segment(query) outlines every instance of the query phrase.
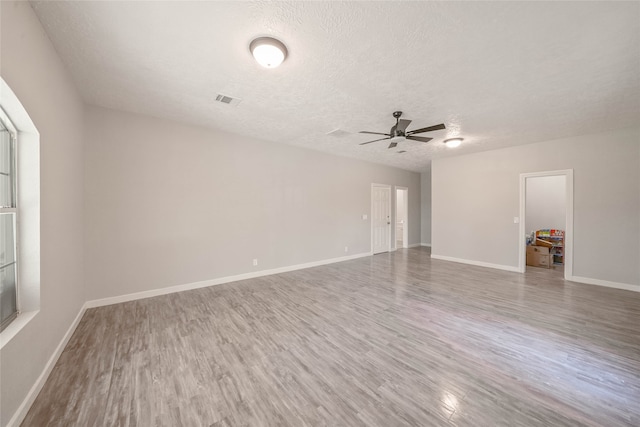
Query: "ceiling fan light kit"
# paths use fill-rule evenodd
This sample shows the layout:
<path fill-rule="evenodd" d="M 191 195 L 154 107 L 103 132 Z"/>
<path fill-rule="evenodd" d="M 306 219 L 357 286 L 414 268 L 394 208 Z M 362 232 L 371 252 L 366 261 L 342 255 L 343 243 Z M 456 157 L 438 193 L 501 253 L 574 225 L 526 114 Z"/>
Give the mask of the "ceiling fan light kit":
<path fill-rule="evenodd" d="M 249 48 L 256 61 L 265 68 L 274 68 L 278 66 L 286 59 L 288 52 L 286 46 L 280 41 L 271 37 L 260 37 L 253 40 L 250 44 Z"/>
<path fill-rule="evenodd" d="M 441 124 L 409 131 L 405 131 L 412 120 L 400 119 L 402 112 L 400 111 L 394 111 L 393 116 L 396 120 L 396 124 L 391 129 L 389 133 L 385 133 L 365 131 L 361 131 L 360 133 L 379 135 L 383 135 L 386 137 L 370 141 L 359 144 L 362 145 L 384 140 L 389 140 L 390 144 L 387 148 L 395 148 L 399 142 L 402 142 L 406 140 L 413 140 L 426 143 L 432 140 L 433 138 L 417 136 L 415 134 L 445 129 L 445 125 Z"/>

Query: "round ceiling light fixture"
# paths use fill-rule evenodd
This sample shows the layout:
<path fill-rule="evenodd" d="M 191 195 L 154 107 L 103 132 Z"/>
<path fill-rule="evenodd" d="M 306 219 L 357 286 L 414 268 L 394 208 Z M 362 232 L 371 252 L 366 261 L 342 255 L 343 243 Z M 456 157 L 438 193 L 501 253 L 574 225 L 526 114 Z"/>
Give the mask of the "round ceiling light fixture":
<path fill-rule="evenodd" d="M 250 50 L 256 61 L 265 68 L 274 68 L 280 65 L 287 58 L 287 49 L 285 45 L 277 39 L 270 37 L 260 37 L 253 40 L 250 44 Z"/>
<path fill-rule="evenodd" d="M 452 138 L 444 140 L 444 142 L 448 148 L 455 148 L 460 146 L 463 140 L 463 138 Z"/>

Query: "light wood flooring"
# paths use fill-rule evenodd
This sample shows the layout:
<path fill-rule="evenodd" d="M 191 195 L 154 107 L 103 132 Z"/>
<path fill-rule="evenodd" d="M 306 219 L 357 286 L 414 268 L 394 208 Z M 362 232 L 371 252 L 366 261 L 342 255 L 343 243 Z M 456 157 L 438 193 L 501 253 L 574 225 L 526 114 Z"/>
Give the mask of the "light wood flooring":
<path fill-rule="evenodd" d="M 525 275 L 430 259 L 427 248 L 416 248 L 293 272 L 88 310 L 22 425 L 28 426 L 540 426 L 640 426 L 640 293 L 566 282 L 559 271 L 529 268 Z"/>

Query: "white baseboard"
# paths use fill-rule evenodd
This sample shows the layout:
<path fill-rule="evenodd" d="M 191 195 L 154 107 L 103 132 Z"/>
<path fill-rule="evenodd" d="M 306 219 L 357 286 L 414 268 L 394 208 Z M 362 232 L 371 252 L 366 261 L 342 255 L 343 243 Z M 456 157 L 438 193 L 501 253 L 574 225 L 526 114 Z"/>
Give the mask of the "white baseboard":
<path fill-rule="evenodd" d="M 431 247 L 431 243 L 421 243 L 417 246 Z"/>
<path fill-rule="evenodd" d="M 17 427 L 21 424 L 39 393 L 42 389 L 51 372 L 71 337 L 75 331 L 86 309 L 86 304 L 84 304 L 68 329 L 52 355 L 47 362 L 42 372 L 28 393 L 23 401 L 7 424 L 7 427 Z"/>
<path fill-rule="evenodd" d="M 576 276 L 568 276 L 566 280 L 586 284 L 595 285 L 613 288 L 627 290 L 631 291 L 640 292 L 640 285 L 635 285 L 623 283 L 607 281 L 605 280 Z"/>
<path fill-rule="evenodd" d="M 640 292 L 640 286 L 636 285 L 609 281 L 577 276 L 568 276 L 566 280 L 574 282 L 607 287 L 631 291 Z M 478 266 L 503 270 L 508 271 L 521 273 L 517 267 L 489 263 L 478 261 L 462 259 L 451 257 L 431 254 L 431 258 L 435 259 L 455 262 Z"/>
<path fill-rule="evenodd" d="M 219 278 L 163 288 L 94 300 L 86 301 L 85 308 L 91 308 L 115 304 L 179 292 L 196 289 L 260 277 L 287 272 L 350 260 L 364 257 L 371 256 L 371 252 L 352 255 L 300 264 L 272 269 L 264 270 Z"/>
<path fill-rule="evenodd" d="M 479 261 L 463 259 L 453 257 L 443 256 L 435 254 L 431 254 L 431 258 L 441 260 L 454 262 L 472 265 L 477 266 L 490 268 L 508 271 L 513 272 L 519 272 L 518 267 L 496 264 Z"/>
<path fill-rule="evenodd" d="M 412 244 L 408 245 L 408 248 L 413 248 L 422 246 L 421 245 L 421 243 L 414 243 L 416 244 Z"/>

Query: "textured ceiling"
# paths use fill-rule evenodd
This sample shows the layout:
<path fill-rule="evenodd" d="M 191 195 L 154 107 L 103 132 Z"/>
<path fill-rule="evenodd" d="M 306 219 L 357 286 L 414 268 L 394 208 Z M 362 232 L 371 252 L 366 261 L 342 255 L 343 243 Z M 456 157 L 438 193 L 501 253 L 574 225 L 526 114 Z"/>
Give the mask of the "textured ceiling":
<path fill-rule="evenodd" d="M 417 171 L 428 170 L 431 159 L 640 124 L 640 2 L 632 2 L 248 2 L 112 2 L 96 1 L 60 2 L 31 2 L 61 57 L 70 70 L 86 103 L 173 119 L 276 142 L 300 146 Z M 444 122 L 448 129 L 421 135 L 436 138 L 428 144 L 406 141 L 390 151 L 384 141 L 363 146 L 357 144 L 376 138 L 356 133 L 361 130 L 387 132 L 394 123 L 391 113 L 401 109 L 412 122 L 408 130 Z M 289 56 L 279 69 L 263 69 L 253 60 L 247 47 L 252 39 L 271 34 L 288 45 Z M 243 99 L 239 105 L 231 106 L 213 101 L 218 93 Z M 456 135 L 466 139 L 459 149 L 447 149 L 441 141 Z M 338 128 L 340 137 L 326 134 Z"/>

